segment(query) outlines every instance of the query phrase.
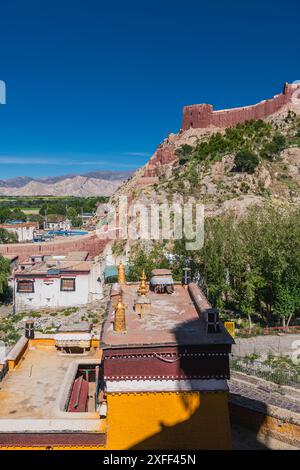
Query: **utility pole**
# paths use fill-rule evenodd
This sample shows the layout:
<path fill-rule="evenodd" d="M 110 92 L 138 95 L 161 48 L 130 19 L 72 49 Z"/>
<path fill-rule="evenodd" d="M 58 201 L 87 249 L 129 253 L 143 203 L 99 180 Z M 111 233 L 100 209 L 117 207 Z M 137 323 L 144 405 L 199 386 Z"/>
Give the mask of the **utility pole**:
<path fill-rule="evenodd" d="M 46 203 L 45 216 L 45 229 L 49 228 L 48 227 L 48 203 Z"/>

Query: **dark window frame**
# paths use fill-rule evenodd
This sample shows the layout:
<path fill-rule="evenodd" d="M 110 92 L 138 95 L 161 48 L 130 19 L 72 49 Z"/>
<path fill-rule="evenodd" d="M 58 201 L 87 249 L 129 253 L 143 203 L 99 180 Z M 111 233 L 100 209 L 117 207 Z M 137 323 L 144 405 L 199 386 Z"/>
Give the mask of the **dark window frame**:
<path fill-rule="evenodd" d="M 32 280 L 22 279 L 17 281 L 17 292 L 20 293 L 33 293 L 35 292 L 34 287 L 34 281 Z M 23 282 L 24 285 L 25 283 L 29 284 L 30 283 L 32 287 L 32 289 L 30 290 L 20 290 L 20 286 Z"/>
<path fill-rule="evenodd" d="M 62 277 L 60 280 L 60 291 L 63 292 L 75 292 L 76 290 L 76 278 L 74 278 Z M 73 288 L 71 289 L 67 288 L 63 288 L 63 285 L 64 281 L 72 281 L 73 283 Z"/>

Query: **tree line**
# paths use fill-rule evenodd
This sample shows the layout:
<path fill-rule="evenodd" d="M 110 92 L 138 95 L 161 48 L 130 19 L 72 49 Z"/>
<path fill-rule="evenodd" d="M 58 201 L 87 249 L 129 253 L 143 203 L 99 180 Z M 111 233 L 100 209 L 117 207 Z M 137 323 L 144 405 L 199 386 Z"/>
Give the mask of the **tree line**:
<path fill-rule="evenodd" d="M 132 252 L 129 262 L 131 280 L 138 280 L 141 270 L 145 269 L 148 279 L 153 268 L 163 267 L 172 269 L 174 278 L 180 282 L 184 266 L 190 266 L 194 277 L 204 290 L 211 303 L 219 309 L 221 313 L 233 319 L 238 318 L 247 319 L 251 328 L 253 321 L 268 326 L 280 323 L 285 327 L 299 314 L 300 308 L 300 212 L 299 208 L 264 206 L 266 207 L 251 207 L 244 216 L 237 218 L 231 214 L 205 219 L 205 239 L 203 248 L 198 251 L 185 251 L 185 240 L 177 240 L 171 248 L 169 243 L 156 243 L 151 248 L 140 245 Z"/>

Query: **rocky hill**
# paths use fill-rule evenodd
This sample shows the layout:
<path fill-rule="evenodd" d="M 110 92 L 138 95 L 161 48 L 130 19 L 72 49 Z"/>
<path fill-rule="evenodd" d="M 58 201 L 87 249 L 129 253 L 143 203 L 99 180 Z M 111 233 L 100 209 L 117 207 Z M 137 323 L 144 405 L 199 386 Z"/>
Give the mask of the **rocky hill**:
<path fill-rule="evenodd" d="M 300 114 L 299 99 L 300 89 L 299 85 L 286 85 L 282 94 L 253 106 L 223 111 L 212 111 L 211 105 L 195 105 L 184 108 L 182 129 L 176 134 L 171 134 L 160 146 L 144 168 L 137 171 L 132 179 L 122 185 L 113 196 L 112 201 L 116 201 L 119 194 L 127 194 L 130 200 L 136 199 L 163 202 L 174 199 L 184 199 L 189 196 L 193 196 L 204 203 L 207 215 L 215 215 L 231 210 L 238 215 L 251 205 L 260 204 L 267 200 L 282 203 L 300 204 Z M 252 158 L 256 161 L 254 167 L 248 168 L 246 164 L 237 165 L 237 160 Z"/>
<path fill-rule="evenodd" d="M 0 180 L 0 195 L 13 196 L 42 196 L 46 195 L 53 196 L 58 196 L 62 195 L 71 196 L 111 196 L 121 184 L 131 176 L 131 172 L 122 172 L 96 171 L 82 175 L 77 175 L 73 174 L 61 176 L 37 179 L 28 177 L 21 177 L 5 180 Z"/>

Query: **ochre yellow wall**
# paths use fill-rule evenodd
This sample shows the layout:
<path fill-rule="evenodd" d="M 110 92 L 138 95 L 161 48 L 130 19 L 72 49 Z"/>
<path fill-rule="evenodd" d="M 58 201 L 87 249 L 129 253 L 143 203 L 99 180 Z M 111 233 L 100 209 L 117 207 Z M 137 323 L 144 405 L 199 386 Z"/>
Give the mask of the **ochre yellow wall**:
<path fill-rule="evenodd" d="M 166 392 L 152 393 L 137 393 L 109 394 L 107 398 L 108 404 L 108 415 L 106 421 L 107 441 L 105 446 L 53 446 L 52 449 L 66 449 L 83 450 L 87 448 L 97 450 L 152 449 L 231 449 L 231 434 L 228 411 L 228 400 L 226 392 L 209 392 L 205 393 L 195 392 Z M 1 450 L 9 449 L 16 449 L 16 447 L 2 447 Z M 34 448 L 24 446 L 18 449 L 27 449 Z M 45 449 L 45 445 L 34 449 Z"/>
<path fill-rule="evenodd" d="M 228 409 L 228 396 L 226 392 L 162 392 L 156 393 L 120 393 L 108 394 L 107 401 L 108 405 L 107 426 L 107 450 L 136 448 L 137 449 L 231 449 L 231 434 Z"/>

